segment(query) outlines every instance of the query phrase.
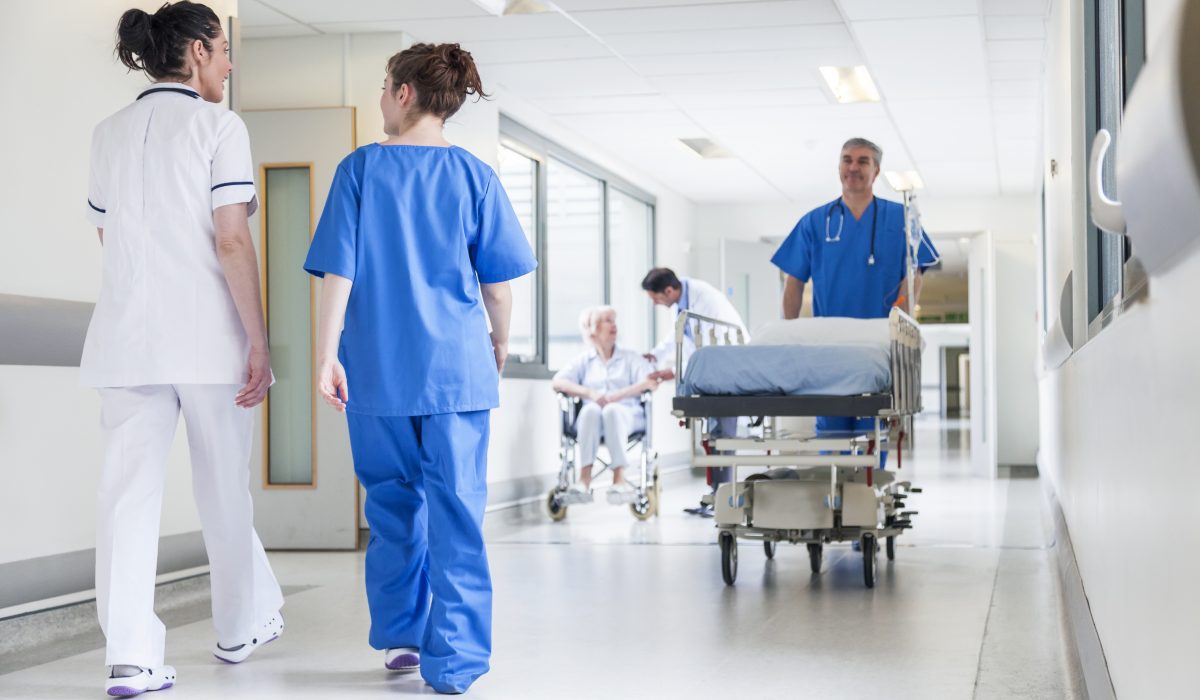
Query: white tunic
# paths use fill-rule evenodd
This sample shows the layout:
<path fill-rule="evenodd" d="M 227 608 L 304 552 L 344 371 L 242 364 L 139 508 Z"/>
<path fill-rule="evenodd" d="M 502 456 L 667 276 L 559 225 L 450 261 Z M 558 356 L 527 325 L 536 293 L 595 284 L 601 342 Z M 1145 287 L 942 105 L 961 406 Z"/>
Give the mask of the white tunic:
<path fill-rule="evenodd" d="M 239 384 L 247 380 L 248 342 L 216 254 L 213 211 L 223 205 L 247 202 L 252 213 L 257 207 L 248 135 L 243 120 L 223 106 L 207 102 L 186 85 L 158 83 L 143 92 L 135 102 L 100 123 L 94 130 L 87 211 L 90 222 L 103 230 L 103 270 L 100 294 L 87 334 L 81 362 L 81 384 L 95 388 L 161 384 Z"/>
<path fill-rule="evenodd" d="M 673 318 L 677 318 L 680 312 L 686 311 L 722 321 L 736 324 L 742 331 L 745 342 L 750 342 L 750 336 L 739 313 L 727 297 L 716 288 L 704 281 L 694 278 L 681 278 L 682 287 L 680 300 L 671 307 Z M 654 355 L 659 366 L 673 366 L 675 361 L 675 330 L 673 325 L 667 338 L 659 342 L 650 352 Z M 695 349 L 694 340 L 691 336 L 693 324 L 688 323 L 688 334 L 685 338 L 683 358 L 685 363 Z M 701 323 L 701 331 L 704 335 L 704 344 L 708 344 L 710 331 L 714 326 L 708 323 Z M 729 330 L 732 342 L 737 343 L 735 335 L 730 329 L 718 327 L 717 334 L 723 344 L 725 331 Z"/>

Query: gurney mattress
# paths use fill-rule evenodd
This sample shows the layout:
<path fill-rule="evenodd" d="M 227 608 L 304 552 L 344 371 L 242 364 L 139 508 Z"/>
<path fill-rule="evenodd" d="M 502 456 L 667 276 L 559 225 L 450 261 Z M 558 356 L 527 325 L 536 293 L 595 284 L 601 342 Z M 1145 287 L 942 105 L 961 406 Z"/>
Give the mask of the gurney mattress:
<path fill-rule="evenodd" d="M 805 395 L 850 396 L 868 393 L 885 393 L 891 390 L 890 359 L 886 346 L 854 344 L 850 345 L 781 345 L 709 346 L 695 352 L 688 363 L 680 396 L 703 395 L 734 395 L 738 396 Z"/>

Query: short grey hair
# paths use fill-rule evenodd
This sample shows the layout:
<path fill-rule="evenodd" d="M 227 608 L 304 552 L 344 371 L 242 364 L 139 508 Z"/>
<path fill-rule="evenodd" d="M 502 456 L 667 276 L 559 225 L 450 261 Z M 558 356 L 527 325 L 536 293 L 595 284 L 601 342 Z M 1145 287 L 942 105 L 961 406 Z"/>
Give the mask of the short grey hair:
<path fill-rule="evenodd" d="M 881 168 L 882 154 L 882 149 L 875 143 L 867 139 L 859 137 L 855 137 L 845 141 L 840 152 L 844 152 L 848 149 L 853 148 L 866 148 L 872 151 L 876 166 Z"/>
<path fill-rule="evenodd" d="M 617 312 L 614 307 L 607 305 L 600 305 L 593 307 L 587 308 L 582 311 L 579 320 L 579 327 L 584 341 L 590 343 L 601 318 L 611 313 L 615 317 Z"/>

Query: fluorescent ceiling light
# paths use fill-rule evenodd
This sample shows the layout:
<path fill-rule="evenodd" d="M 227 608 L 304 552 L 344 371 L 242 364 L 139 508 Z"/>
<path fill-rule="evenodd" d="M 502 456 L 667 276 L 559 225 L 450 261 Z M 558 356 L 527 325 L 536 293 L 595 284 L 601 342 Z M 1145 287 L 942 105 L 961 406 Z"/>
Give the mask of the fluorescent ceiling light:
<path fill-rule="evenodd" d="M 925 188 L 923 182 L 918 172 L 914 170 L 909 170 L 905 171 L 885 171 L 885 177 L 892 189 L 898 192 L 909 191 Z"/>
<path fill-rule="evenodd" d="M 688 151 L 694 155 L 707 159 L 728 158 L 733 157 L 733 153 L 725 149 L 708 138 L 681 138 L 677 141 L 684 146 Z"/>
<path fill-rule="evenodd" d="M 869 102 L 877 102 L 881 99 L 878 91 L 866 67 L 860 66 L 842 66 L 838 67 L 824 66 L 819 68 L 820 73 L 829 87 L 835 100 L 840 103 Z"/>
<path fill-rule="evenodd" d="M 553 5 L 548 2 L 540 2 L 536 0 L 471 0 L 478 6 L 490 14 L 498 17 L 510 15 L 535 14 L 551 11 Z"/>

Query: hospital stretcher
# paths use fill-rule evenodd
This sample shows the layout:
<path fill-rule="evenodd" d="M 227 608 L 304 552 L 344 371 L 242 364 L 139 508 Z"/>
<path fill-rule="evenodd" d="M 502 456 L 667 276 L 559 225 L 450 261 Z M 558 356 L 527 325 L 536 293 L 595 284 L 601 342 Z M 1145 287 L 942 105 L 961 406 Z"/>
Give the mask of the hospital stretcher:
<path fill-rule="evenodd" d="M 895 538 L 911 527 L 912 511 L 904 510 L 907 497 L 921 490 L 898 478 L 904 438 L 911 433 L 911 419 L 920 409 L 920 330 L 916 321 L 895 307 L 887 320 L 887 340 L 880 343 L 880 361 L 885 367 L 869 391 L 850 395 L 774 394 L 703 393 L 694 371 L 704 367 L 705 327 L 710 360 L 717 356 L 720 361 L 706 363 L 737 379 L 739 371 L 762 378 L 761 351 L 742 343 L 734 325 L 682 311 L 676 322 L 676 367 L 681 367 L 684 336 L 689 322 L 696 348 L 673 400 L 673 414 L 691 429 L 692 467 L 732 467 L 732 481 L 718 486 L 713 505 L 724 581 L 733 586 L 737 573 L 737 539 L 762 541 L 767 558 L 773 558 L 777 542 L 806 543 L 812 572 L 820 572 L 824 543 L 856 541 L 861 545 L 865 586 L 874 587 L 876 552 L 882 540 L 889 561 L 895 558 Z M 870 417 L 874 429 L 814 437 L 789 433 L 778 426 L 781 418 L 805 416 Z M 747 435 L 715 438 L 708 434 L 709 418 L 751 417 L 756 428 Z M 746 467 L 769 468 L 740 481 L 737 471 Z M 890 450 L 893 470 L 881 470 L 881 451 Z M 714 350 L 712 346 L 733 345 L 736 337 L 739 347 Z M 755 365 L 739 362 L 739 357 L 750 359 Z"/>

